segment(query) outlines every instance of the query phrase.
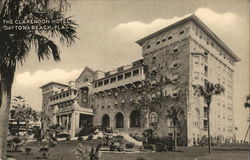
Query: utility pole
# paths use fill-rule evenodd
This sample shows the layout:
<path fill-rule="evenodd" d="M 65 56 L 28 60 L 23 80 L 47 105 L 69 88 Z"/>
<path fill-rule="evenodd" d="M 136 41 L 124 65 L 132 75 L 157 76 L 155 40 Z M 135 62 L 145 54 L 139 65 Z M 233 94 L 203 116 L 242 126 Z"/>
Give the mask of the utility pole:
<path fill-rule="evenodd" d="M 250 142 L 250 135 L 249 131 L 250 129 L 250 95 L 248 95 L 246 100 L 245 107 L 246 108 L 249 110 L 249 116 L 247 122 L 248 120 L 249 125 L 248 126 L 248 130 L 247 128 L 246 134 L 244 139 L 244 143 L 246 139 L 248 134 L 249 133 L 249 137 L 248 141 Z"/>

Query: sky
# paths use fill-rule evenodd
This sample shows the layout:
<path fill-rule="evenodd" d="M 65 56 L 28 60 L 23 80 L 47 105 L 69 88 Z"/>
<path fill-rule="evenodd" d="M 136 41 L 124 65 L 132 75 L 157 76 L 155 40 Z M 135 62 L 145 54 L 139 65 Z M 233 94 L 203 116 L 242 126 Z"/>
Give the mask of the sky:
<path fill-rule="evenodd" d="M 199 18 L 226 44 L 240 57 L 241 61 L 236 64 L 234 82 L 234 113 L 235 125 L 239 128 L 237 134 L 241 140 L 246 132 L 248 112 L 243 106 L 247 94 L 249 94 L 249 67 L 249 4 L 248 0 L 222 0 L 218 1 L 214 0 L 139 0 L 135 1 L 129 0 L 74 0 L 68 15 L 71 15 L 78 25 L 77 33 L 79 38 L 74 45 L 69 48 L 59 44 L 61 52 L 61 61 L 58 63 L 50 60 L 39 62 L 33 49 L 24 66 L 18 65 L 13 86 L 13 96 L 20 95 L 24 97 L 31 107 L 37 110 L 41 110 L 42 99 L 40 86 L 51 81 L 66 83 L 70 80 L 75 80 L 86 66 L 95 69 L 106 71 L 112 70 L 120 66 L 129 64 L 137 59 L 142 58 L 141 53 L 141 47 L 134 42 L 143 37 L 169 25 L 191 14 L 195 14 Z"/>

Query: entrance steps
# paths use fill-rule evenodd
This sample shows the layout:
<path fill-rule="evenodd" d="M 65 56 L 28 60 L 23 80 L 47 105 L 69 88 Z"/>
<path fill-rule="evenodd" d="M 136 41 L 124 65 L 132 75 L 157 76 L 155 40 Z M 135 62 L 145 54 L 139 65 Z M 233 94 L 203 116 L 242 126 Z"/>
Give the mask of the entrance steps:
<path fill-rule="evenodd" d="M 142 142 L 138 141 L 131 137 L 128 133 L 122 132 L 118 132 L 119 135 L 122 135 L 125 140 L 131 143 L 133 143 L 137 146 L 142 146 Z"/>

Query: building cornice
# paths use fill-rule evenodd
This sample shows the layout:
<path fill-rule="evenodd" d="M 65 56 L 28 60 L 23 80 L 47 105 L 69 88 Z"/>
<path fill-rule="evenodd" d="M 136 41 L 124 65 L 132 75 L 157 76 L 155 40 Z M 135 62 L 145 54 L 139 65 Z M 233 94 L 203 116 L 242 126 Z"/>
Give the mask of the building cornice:
<path fill-rule="evenodd" d="M 226 44 L 211 31 L 197 16 L 193 15 L 191 15 L 175 23 L 164 28 L 149 35 L 135 42 L 141 46 L 143 42 L 144 42 L 149 39 L 158 35 L 165 32 L 166 31 L 176 27 L 189 21 L 191 21 L 193 22 L 205 31 L 215 42 L 219 44 L 221 48 L 225 50 L 228 54 L 230 56 L 234 59 L 235 62 L 239 62 L 240 60 L 240 59 Z"/>

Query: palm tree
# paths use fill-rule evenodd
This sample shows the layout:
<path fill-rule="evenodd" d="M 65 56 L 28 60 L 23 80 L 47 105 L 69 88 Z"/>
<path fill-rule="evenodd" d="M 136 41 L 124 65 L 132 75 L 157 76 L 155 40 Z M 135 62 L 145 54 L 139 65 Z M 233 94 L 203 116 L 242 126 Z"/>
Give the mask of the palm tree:
<path fill-rule="evenodd" d="M 214 84 L 210 82 L 206 81 L 204 86 L 198 85 L 194 85 L 193 87 L 195 91 L 199 97 L 203 97 L 205 102 L 207 106 L 207 115 L 208 123 L 207 127 L 208 135 L 208 149 L 209 155 L 211 152 L 211 144 L 210 127 L 210 106 L 212 101 L 212 97 L 216 95 L 220 95 L 220 94 L 224 93 L 225 90 L 223 86 L 219 84 Z"/>
<path fill-rule="evenodd" d="M 184 111 L 183 108 L 182 108 L 178 106 L 174 106 L 170 107 L 167 111 L 167 118 L 170 119 L 173 124 L 174 130 L 174 151 L 177 151 L 177 128 L 180 124 L 181 117 L 184 115 Z"/>
<path fill-rule="evenodd" d="M 0 94 L 1 98 L 0 119 L 0 159 L 6 160 L 7 135 L 8 133 L 8 119 L 11 97 L 11 90 L 17 63 L 23 64 L 30 53 L 31 48 L 35 47 L 39 61 L 50 58 L 51 54 L 55 61 L 59 61 L 60 59 L 59 49 L 52 39 L 59 38 L 60 42 L 68 46 L 72 45 L 77 37 L 76 34 L 76 24 L 68 17 L 65 18 L 66 9 L 69 5 L 66 0 L 57 1 L 53 0 L 2 0 L 0 3 L 0 79 L 1 81 L 0 85 L 1 90 Z M 17 30 L 13 29 L 7 30 L 4 27 L 4 20 L 10 21 L 13 20 L 32 20 L 47 20 L 52 22 L 53 19 L 62 19 L 67 20 L 68 23 L 61 23 L 59 24 L 49 23 L 50 30 L 37 29 L 25 30 Z M 58 7 L 54 7 L 53 3 L 58 4 Z M 41 24 L 35 24 L 40 28 Z"/>

